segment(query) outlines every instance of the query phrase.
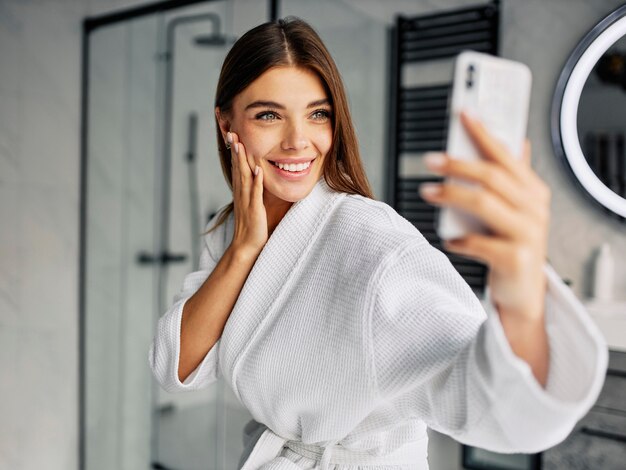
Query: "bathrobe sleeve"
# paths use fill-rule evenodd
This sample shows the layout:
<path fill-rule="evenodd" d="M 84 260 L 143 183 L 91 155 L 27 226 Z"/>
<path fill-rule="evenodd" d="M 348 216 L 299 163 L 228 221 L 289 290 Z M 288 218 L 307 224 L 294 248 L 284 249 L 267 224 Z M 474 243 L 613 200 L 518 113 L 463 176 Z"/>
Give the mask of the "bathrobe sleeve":
<path fill-rule="evenodd" d="M 186 302 L 202 285 L 216 266 L 219 260 L 215 258 L 209 245 L 217 238 L 220 232 L 219 228 L 206 237 L 200 257 L 198 271 L 189 273 L 184 279 L 181 291 L 174 296 L 173 304 L 158 321 L 155 335 L 149 351 L 149 363 L 155 377 L 163 389 L 169 392 L 178 392 L 194 390 L 205 388 L 218 379 L 218 370 L 217 353 L 220 341 L 216 342 L 193 372 L 181 383 L 178 374 L 180 343 L 180 333 L 183 308 Z"/>
<path fill-rule="evenodd" d="M 403 416 L 420 418 L 433 429 L 448 435 L 463 443 L 501 453 L 519 452 L 534 453 L 553 446 L 565 439 L 579 419 L 584 416 L 596 400 L 603 383 L 608 357 L 607 347 L 601 334 L 578 300 L 549 265 L 543 267 L 549 281 L 544 315 L 550 350 L 549 375 L 545 389 L 536 381 L 528 364 L 514 354 L 507 340 L 497 313 L 490 300 L 486 312 L 479 300 L 445 255 L 428 243 L 415 241 L 401 245 L 381 266 L 371 317 L 371 328 L 376 385 L 382 398 L 392 403 Z"/>

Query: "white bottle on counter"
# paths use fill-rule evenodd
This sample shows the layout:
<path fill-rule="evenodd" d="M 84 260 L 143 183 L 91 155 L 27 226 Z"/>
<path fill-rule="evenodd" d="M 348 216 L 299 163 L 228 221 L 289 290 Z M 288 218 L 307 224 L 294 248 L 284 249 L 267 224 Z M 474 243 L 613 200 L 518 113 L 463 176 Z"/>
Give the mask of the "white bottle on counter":
<path fill-rule="evenodd" d="M 611 301 L 613 300 L 614 268 L 614 261 L 611 252 L 610 244 L 604 242 L 601 247 L 595 261 L 593 295 L 594 298 L 599 301 Z"/>

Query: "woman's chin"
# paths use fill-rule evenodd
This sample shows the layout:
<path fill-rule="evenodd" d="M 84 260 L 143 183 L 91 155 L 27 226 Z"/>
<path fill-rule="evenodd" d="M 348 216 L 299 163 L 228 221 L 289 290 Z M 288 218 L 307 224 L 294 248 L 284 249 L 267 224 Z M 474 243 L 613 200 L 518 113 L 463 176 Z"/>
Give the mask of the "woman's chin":
<path fill-rule="evenodd" d="M 305 198 L 311 191 L 315 185 L 315 181 L 312 177 L 310 180 L 300 182 L 272 184 L 264 187 L 264 191 L 283 201 L 294 203 Z"/>

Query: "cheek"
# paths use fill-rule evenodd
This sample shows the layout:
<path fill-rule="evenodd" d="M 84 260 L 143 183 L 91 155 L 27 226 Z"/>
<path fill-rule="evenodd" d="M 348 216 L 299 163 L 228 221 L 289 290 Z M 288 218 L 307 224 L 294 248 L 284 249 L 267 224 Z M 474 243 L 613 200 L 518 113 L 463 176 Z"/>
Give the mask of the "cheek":
<path fill-rule="evenodd" d="M 256 126 L 252 125 L 247 125 L 244 123 L 240 128 L 240 140 L 244 145 L 249 155 L 252 155 L 257 163 L 261 161 L 264 155 L 268 154 L 272 149 L 275 143 L 275 138 L 272 138 L 271 133 L 260 129 Z"/>
<path fill-rule="evenodd" d="M 328 129 L 327 131 L 320 135 L 317 145 L 319 151 L 326 155 L 330 149 L 332 142 L 332 129 Z"/>

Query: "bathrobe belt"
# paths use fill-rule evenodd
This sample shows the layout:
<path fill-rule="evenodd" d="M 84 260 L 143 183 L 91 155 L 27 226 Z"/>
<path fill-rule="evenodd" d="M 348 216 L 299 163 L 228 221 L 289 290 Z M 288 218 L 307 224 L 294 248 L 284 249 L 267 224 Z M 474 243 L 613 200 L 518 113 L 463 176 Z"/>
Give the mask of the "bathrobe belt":
<path fill-rule="evenodd" d="M 414 466 L 415 470 L 427 469 L 427 450 L 428 440 L 426 436 L 421 440 L 409 442 L 392 452 L 384 455 L 373 455 L 363 451 L 354 451 L 335 445 L 330 445 L 323 447 L 307 444 L 297 441 L 288 440 L 279 436 L 267 428 L 259 438 L 241 470 L 301 470 L 298 465 L 280 454 L 285 446 L 304 457 L 321 461 L 318 469 L 323 470 L 328 470 L 330 464 L 357 465 L 391 465 Z"/>

